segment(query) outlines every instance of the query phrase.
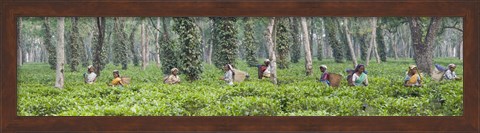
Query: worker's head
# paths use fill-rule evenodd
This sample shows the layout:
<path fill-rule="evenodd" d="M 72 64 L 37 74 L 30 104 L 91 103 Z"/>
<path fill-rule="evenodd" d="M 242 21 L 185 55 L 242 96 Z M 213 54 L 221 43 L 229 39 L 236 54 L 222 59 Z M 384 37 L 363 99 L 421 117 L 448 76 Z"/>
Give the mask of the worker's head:
<path fill-rule="evenodd" d="M 364 72 L 365 69 L 363 64 L 360 64 L 356 66 L 355 71 L 355 72 L 359 72 L 360 73 Z"/>
<path fill-rule="evenodd" d="M 176 68 L 172 68 L 171 70 L 171 74 L 176 75 L 177 75 L 178 71 L 178 69 Z"/>
<path fill-rule="evenodd" d="M 327 70 L 327 66 L 325 65 L 320 65 L 320 68 L 321 72 L 325 72 Z"/>
<path fill-rule="evenodd" d="M 114 78 L 120 77 L 119 72 L 118 70 L 114 70 L 113 73 Z"/>
<path fill-rule="evenodd" d="M 418 69 L 416 65 L 410 65 L 409 68 L 409 74 L 413 74 L 412 75 L 417 73 L 418 71 Z"/>
<path fill-rule="evenodd" d="M 450 64 L 449 63 L 448 68 L 450 71 L 454 71 L 456 67 L 456 65 L 454 64 Z"/>
<path fill-rule="evenodd" d="M 264 62 L 265 65 L 269 65 L 270 64 L 270 60 L 269 59 L 265 59 Z"/>
<path fill-rule="evenodd" d="M 87 68 L 87 71 L 90 73 L 95 71 L 95 68 L 91 65 L 90 64 Z"/>
<path fill-rule="evenodd" d="M 223 71 L 228 71 L 233 69 L 232 65 L 228 64 L 226 64 L 223 69 L 225 70 Z"/>

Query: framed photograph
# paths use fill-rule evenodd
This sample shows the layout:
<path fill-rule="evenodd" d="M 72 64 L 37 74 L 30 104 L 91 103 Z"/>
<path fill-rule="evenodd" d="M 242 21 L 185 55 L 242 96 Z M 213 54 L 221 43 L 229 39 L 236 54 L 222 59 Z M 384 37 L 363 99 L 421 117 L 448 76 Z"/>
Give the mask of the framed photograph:
<path fill-rule="evenodd" d="M 234 131 L 346 131 L 365 131 L 479 132 L 478 85 L 478 55 L 480 3 L 471 1 L 406 1 L 402 2 L 386 1 L 246 1 L 186 1 L 107 1 L 103 2 L 81 1 L 4 1 L 1 7 L 1 71 L 6 73 L 2 77 L 1 110 L 2 132 L 78 132 L 101 131 L 116 132 L 209 131 L 213 132 Z"/>

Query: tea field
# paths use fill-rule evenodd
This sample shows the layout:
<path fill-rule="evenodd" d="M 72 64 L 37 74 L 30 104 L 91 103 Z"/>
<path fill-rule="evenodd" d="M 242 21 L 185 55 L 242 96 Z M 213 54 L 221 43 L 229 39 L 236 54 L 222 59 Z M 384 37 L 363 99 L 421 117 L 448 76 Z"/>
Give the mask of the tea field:
<path fill-rule="evenodd" d="M 332 60 L 314 61 L 314 76 L 305 76 L 303 62 L 291 64 L 289 69 L 278 69 L 278 75 L 279 85 L 274 85 L 267 79 L 257 79 L 257 69 L 253 67 L 248 67 L 245 62 L 237 62 L 237 68 L 251 74 L 250 80 L 230 86 L 223 81 L 217 79 L 225 74 L 219 69 L 205 63 L 201 80 L 189 83 L 181 74 L 182 83 L 178 85 L 167 85 L 162 82 L 164 75 L 153 63 L 144 71 L 137 67 L 130 65 L 128 70 L 121 71 L 121 66 L 108 65 L 102 72 L 96 83 L 92 85 L 84 84 L 82 75 L 87 70 L 80 72 L 71 72 L 66 65 L 65 82 L 65 89 L 54 88 L 55 70 L 51 70 L 47 64 L 25 64 L 18 69 L 18 89 L 17 112 L 19 116 L 459 116 L 463 115 L 463 81 L 448 81 L 434 82 L 428 77 L 423 81 L 425 86 L 415 88 L 403 87 L 403 80 L 408 66 L 415 63 L 412 59 L 403 59 L 379 64 L 373 62 L 365 68 L 368 72 L 369 86 L 365 87 L 348 87 L 344 78 L 341 87 L 335 88 L 325 86 L 317 81 L 321 73 L 318 67 L 322 64 L 327 64 L 329 72 L 345 74 L 345 69 L 352 67 L 351 63 L 336 63 Z M 121 76 L 129 76 L 132 80 L 130 85 L 122 87 L 109 87 L 105 84 L 110 82 L 113 77 L 111 73 L 115 69 L 120 70 Z M 452 58 L 435 59 L 435 63 L 445 66 L 450 63 L 458 64 L 456 71 L 457 75 L 463 76 L 463 61 Z"/>

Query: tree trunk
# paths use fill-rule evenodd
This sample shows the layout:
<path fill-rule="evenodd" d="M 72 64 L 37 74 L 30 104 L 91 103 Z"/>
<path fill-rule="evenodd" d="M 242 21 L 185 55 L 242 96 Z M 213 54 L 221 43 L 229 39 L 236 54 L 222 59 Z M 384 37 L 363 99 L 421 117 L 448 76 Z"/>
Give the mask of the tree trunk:
<path fill-rule="evenodd" d="M 97 17 L 96 19 L 98 32 L 98 36 L 94 36 L 97 38 L 94 38 L 96 43 L 95 42 L 93 53 L 93 65 L 95 69 L 95 73 L 99 76 L 101 75 L 101 71 L 103 68 L 106 62 L 105 61 L 106 55 L 104 47 L 105 33 L 105 17 Z"/>
<path fill-rule="evenodd" d="M 64 86 L 64 68 L 65 58 L 64 51 L 65 53 L 64 46 L 64 17 L 59 17 L 58 20 L 58 27 L 57 31 L 58 35 L 58 40 L 56 49 L 57 59 L 56 74 L 56 78 L 55 87 L 58 88 L 63 88 Z"/>
<path fill-rule="evenodd" d="M 409 17 L 408 19 L 410 26 L 412 40 L 413 44 L 412 43 L 415 55 L 414 53 L 414 58 L 418 68 L 422 71 L 428 73 L 426 74 L 431 74 L 432 70 L 433 62 L 433 43 L 434 41 L 440 25 L 440 22 L 441 18 L 437 17 L 433 17 L 431 18 L 429 26 L 427 30 L 427 33 L 424 39 L 423 38 L 422 23 L 419 17 Z M 426 41 L 421 41 L 424 40 Z"/>
<path fill-rule="evenodd" d="M 308 29 L 306 19 L 305 17 L 301 17 L 301 22 L 304 36 L 302 37 L 304 37 L 303 41 L 304 39 L 305 56 L 305 61 L 306 75 L 309 76 L 313 74 L 312 56 L 311 55 L 309 38 L 308 33 Z"/>
<path fill-rule="evenodd" d="M 460 50 L 459 55 L 460 56 L 458 56 L 460 60 L 463 60 L 463 40 L 462 40 L 459 45 L 460 45 L 459 48 L 459 52 Z"/>
<path fill-rule="evenodd" d="M 156 45 L 155 55 L 157 68 L 160 68 L 161 66 L 160 55 L 159 51 L 160 47 L 159 38 L 160 31 L 156 31 L 155 44 L 156 42 L 155 47 Z M 157 23 L 156 27 L 160 27 L 160 17 L 157 17 Z"/>
<path fill-rule="evenodd" d="M 22 50 L 22 46 L 21 48 L 19 43 L 18 45 L 17 49 L 18 47 L 17 52 L 17 66 L 22 66 L 23 62 L 22 61 L 22 53 L 23 55 Z"/>
<path fill-rule="evenodd" d="M 354 67 L 357 66 L 357 62 L 353 46 L 351 39 L 350 32 L 348 28 L 348 20 L 345 16 L 344 20 L 345 32 L 348 42 L 349 50 L 350 50 L 350 54 L 352 58 L 352 62 Z"/>
<path fill-rule="evenodd" d="M 273 30 L 275 22 L 275 17 L 271 17 L 267 29 L 268 30 L 266 34 L 267 38 L 266 36 L 267 41 L 270 60 L 271 70 L 271 75 L 270 77 L 273 83 L 273 84 L 277 84 L 276 66 L 276 58 L 275 49 L 275 45 L 273 41 L 274 40 L 272 36 L 273 32 L 274 34 Z"/>
<path fill-rule="evenodd" d="M 369 64 L 371 54 L 372 50 L 373 46 L 374 48 L 375 43 L 376 27 L 376 22 L 377 18 L 375 17 L 373 17 L 372 20 L 372 33 L 370 45 L 367 51 L 366 66 L 370 65 Z"/>
<path fill-rule="evenodd" d="M 146 69 L 147 61 L 147 56 L 146 41 L 145 43 L 146 39 L 145 26 L 145 18 L 142 18 L 141 21 L 142 22 L 141 25 L 141 39 L 142 55 L 142 70 L 145 70 Z"/>
<path fill-rule="evenodd" d="M 390 35 L 390 39 L 392 44 L 390 45 L 392 45 L 392 49 L 394 53 L 394 56 L 395 60 L 398 60 L 398 51 L 397 44 L 396 44 L 398 39 L 397 38 L 397 37 L 392 34 L 394 33 L 389 33 Z"/>

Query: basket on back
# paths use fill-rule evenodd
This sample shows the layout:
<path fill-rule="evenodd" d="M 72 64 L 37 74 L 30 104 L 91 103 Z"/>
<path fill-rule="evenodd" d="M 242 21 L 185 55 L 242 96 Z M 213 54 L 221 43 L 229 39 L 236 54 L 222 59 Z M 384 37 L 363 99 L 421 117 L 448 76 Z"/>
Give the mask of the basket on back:
<path fill-rule="evenodd" d="M 441 81 L 442 80 L 444 76 L 442 75 L 444 75 L 446 71 L 439 71 L 438 69 L 434 69 L 434 71 L 433 71 L 431 76 L 434 81 Z"/>
<path fill-rule="evenodd" d="M 330 86 L 335 87 L 341 86 L 340 85 L 340 83 L 342 79 L 342 76 L 339 74 L 334 73 L 330 73 L 329 76 Z"/>
<path fill-rule="evenodd" d="M 123 85 L 127 85 L 130 84 L 131 79 L 127 77 L 121 77 L 121 82 L 122 80 Z"/>
<path fill-rule="evenodd" d="M 243 82 L 246 78 L 248 74 L 245 72 L 235 69 L 233 69 L 234 74 L 235 73 L 233 78 L 234 82 Z"/>

